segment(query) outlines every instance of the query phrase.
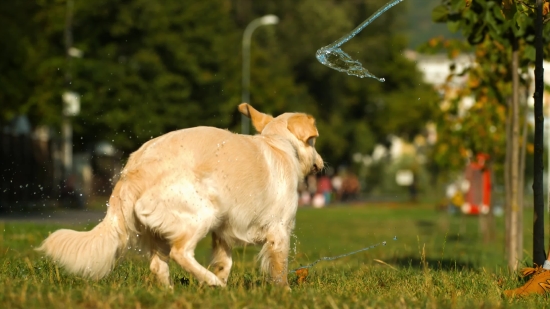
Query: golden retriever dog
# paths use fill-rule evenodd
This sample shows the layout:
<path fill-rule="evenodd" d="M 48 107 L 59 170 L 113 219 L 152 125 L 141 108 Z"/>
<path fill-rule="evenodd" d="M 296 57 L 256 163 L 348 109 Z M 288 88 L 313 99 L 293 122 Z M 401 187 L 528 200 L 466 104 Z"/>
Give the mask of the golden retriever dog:
<path fill-rule="evenodd" d="M 94 279 L 102 278 L 112 270 L 120 256 L 130 247 L 143 249 L 150 254 L 150 269 L 164 285 L 172 286 L 169 271 L 169 260 L 172 259 L 201 283 L 211 286 L 226 286 L 232 265 L 232 248 L 236 245 L 249 244 L 264 245 L 259 254 L 262 270 L 268 273 L 276 284 L 288 286 L 287 271 L 290 236 L 294 227 L 298 201 L 297 185 L 307 175 L 323 168 L 323 160 L 314 147 L 318 133 L 313 116 L 301 113 L 285 113 L 275 118 L 256 110 L 245 102 L 237 107 L 241 113 L 250 118 L 259 134 L 253 136 L 236 134 L 214 127 L 196 127 L 170 132 L 147 142 L 131 155 L 110 197 L 106 217 L 92 230 L 85 232 L 62 229 L 52 234 L 37 248 L 72 273 Z M 210 231 L 212 235 L 212 261 L 207 269 L 194 259 L 195 247 Z"/>

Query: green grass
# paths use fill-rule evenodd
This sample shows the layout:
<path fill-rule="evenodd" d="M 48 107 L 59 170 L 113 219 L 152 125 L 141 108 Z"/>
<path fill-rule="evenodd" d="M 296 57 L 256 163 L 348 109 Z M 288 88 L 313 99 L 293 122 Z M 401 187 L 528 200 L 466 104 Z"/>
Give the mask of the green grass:
<path fill-rule="evenodd" d="M 497 220 L 497 240 L 489 244 L 481 243 L 477 218 L 460 216 L 452 217 L 426 206 L 398 205 L 388 204 L 299 210 L 290 259 L 290 269 L 308 264 L 323 256 L 335 256 L 387 241 L 386 245 L 333 261 L 321 261 L 311 269 L 306 283 L 298 285 L 293 274 L 289 275 L 292 291 L 288 293 L 267 283 L 259 272 L 253 257 L 260 249 L 251 247 L 234 249 L 234 266 L 227 288 L 219 289 L 200 286 L 175 264 L 171 263 L 171 275 L 176 283 L 173 291 L 162 288 L 150 273 L 147 261 L 137 253 L 131 253 L 105 278 L 96 282 L 69 275 L 33 250 L 50 232 L 65 226 L 55 225 L 18 223 L 0 223 L 0 308 L 333 308 L 530 308 L 541 308 L 546 306 L 548 300 L 541 295 L 519 300 L 506 300 L 501 297 L 502 290 L 516 287 L 524 283 L 507 270 L 503 246 L 503 217 Z M 204 240 L 196 251 L 197 261 L 208 264 L 210 240 Z M 531 216 L 526 212 L 525 248 L 531 251 Z M 72 226 L 78 230 L 89 229 L 93 226 Z M 530 262 L 529 255 L 524 262 Z"/>

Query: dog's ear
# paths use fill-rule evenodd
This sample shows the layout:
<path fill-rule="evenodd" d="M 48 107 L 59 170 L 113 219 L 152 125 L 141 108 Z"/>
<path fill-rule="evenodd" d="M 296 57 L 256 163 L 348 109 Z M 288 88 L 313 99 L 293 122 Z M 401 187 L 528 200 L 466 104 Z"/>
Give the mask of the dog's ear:
<path fill-rule="evenodd" d="M 297 114 L 288 119 L 287 126 L 288 130 L 296 136 L 300 140 L 313 146 L 315 142 L 315 138 L 319 136 L 317 129 L 315 125 L 315 120 L 312 116 L 304 114 Z"/>
<path fill-rule="evenodd" d="M 273 117 L 269 115 L 260 112 L 255 109 L 250 105 L 246 103 L 241 103 L 238 107 L 239 112 L 249 118 L 250 118 L 254 127 L 258 133 L 261 133 L 266 125 L 273 120 Z"/>

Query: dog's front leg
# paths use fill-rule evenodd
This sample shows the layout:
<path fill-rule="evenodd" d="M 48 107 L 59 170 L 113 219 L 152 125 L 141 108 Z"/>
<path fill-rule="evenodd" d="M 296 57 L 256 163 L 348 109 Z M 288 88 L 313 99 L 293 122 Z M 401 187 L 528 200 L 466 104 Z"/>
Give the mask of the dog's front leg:
<path fill-rule="evenodd" d="M 263 271 L 270 274 L 272 280 L 275 283 L 282 286 L 288 286 L 287 273 L 289 248 L 290 246 L 290 234 L 285 230 L 281 229 L 272 233 L 268 233 L 265 243 L 260 253 L 261 262 Z"/>
<path fill-rule="evenodd" d="M 168 254 L 163 254 L 156 252 L 154 252 L 151 257 L 150 270 L 156 275 L 159 282 L 163 284 L 163 285 L 172 289 L 173 285 L 170 279 L 169 268 L 169 262 L 170 258 L 169 258 Z"/>

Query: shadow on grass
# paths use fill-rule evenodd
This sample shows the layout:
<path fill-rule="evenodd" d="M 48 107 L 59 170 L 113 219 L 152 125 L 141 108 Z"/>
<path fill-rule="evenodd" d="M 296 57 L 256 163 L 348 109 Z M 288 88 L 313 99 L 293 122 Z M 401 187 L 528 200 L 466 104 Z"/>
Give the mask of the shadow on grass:
<path fill-rule="evenodd" d="M 428 258 L 424 260 L 418 257 L 406 256 L 407 257 L 402 257 L 392 260 L 391 264 L 396 265 L 403 267 L 408 267 L 422 269 L 426 268 L 434 270 L 454 271 L 459 270 L 473 270 L 477 269 L 476 265 L 470 262 L 464 262 L 455 260 L 447 259 L 432 259 Z"/>
<path fill-rule="evenodd" d="M 436 225 L 434 221 L 426 220 L 416 220 L 415 223 L 416 227 L 417 225 L 418 230 L 421 235 L 428 235 L 433 234 L 434 231 L 436 227 Z"/>
<path fill-rule="evenodd" d="M 434 221 L 430 220 L 416 220 L 415 223 L 417 227 L 422 228 L 431 229 L 435 228 L 436 224 Z"/>
<path fill-rule="evenodd" d="M 446 241 L 451 242 L 468 242 L 472 241 L 472 238 L 464 235 L 457 234 L 455 235 L 449 235 L 446 237 Z"/>

